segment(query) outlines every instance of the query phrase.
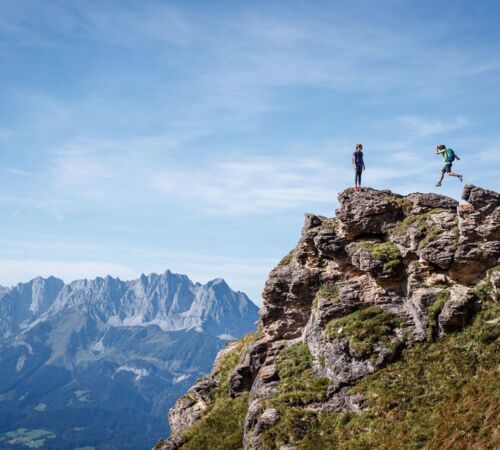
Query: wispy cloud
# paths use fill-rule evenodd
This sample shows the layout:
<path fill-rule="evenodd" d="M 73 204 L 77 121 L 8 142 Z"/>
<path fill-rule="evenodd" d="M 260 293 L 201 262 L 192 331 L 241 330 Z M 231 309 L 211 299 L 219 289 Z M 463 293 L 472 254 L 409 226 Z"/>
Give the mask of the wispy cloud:
<path fill-rule="evenodd" d="M 453 131 L 461 129 L 469 125 L 469 121 L 464 117 L 459 117 L 451 121 L 431 120 L 423 117 L 415 116 L 404 116 L 399 118 L 400 122 L 405 126 L 409 128 L 411 132 L 413 132 L 422 137 L 444 134 Z"/>

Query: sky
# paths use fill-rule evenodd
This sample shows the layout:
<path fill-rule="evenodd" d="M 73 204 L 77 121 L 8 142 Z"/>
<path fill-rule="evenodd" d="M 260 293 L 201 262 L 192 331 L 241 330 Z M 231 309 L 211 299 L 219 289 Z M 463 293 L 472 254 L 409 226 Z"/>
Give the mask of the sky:
<path fill-rule="evenodd" d="M 353 184 L 352 153 L 357 142 L 364 144 L 366 170 L 362 184 L 399 193 L 438 192 L 459 199 L 463 185 L 455 178 L 446 178 L 442 188 L 434 187 L 444 161 L 433 154 L 436 143 L 449 145 L 462 158 L 453 166 L 464 175 L 464 181 L 499 191 L 500 133 L 500 3 L 496 1 L 441 0 L 257 1 L 0 0 L 0 285 L 8 286 L 39 276 L 57 275 L 68 282 L 78 278 L 111 275 L 126 279 L 169 269 L 201 282 L 223 276 L 233 289 L 246 292 L 257 304 L 268 273 L 298 241 L 305 211 L 333 217 L 339 192 Z"/>

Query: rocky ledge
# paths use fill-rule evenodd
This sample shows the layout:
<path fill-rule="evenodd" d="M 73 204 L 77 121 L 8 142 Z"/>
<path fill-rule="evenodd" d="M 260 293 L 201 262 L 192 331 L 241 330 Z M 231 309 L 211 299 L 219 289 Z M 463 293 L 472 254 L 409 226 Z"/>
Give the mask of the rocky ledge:
<path fill-rule="evenodd" d="M 197 382 L 168 413 L 173 436 L 157 445 L 155 450 L 180 449 L 262 449 L 367 448 L 493 448 L 499 435 L 500 402 L 498 381 L 500 318 L 498 294 L 500 287 L 500 194 L 467 184 L 462 195 L 465 205 L 442 195 L 417 193 L 403 196 L 387 191 L 369 189 L 359 192 L 349 189 L 339 194 L 340 207 L 333 218 L 307 214 L 299 243 L 270 274 L 264 288 L 258 332 L 238 341 L 233 341 L 219 354 L 211 374 Z"/>

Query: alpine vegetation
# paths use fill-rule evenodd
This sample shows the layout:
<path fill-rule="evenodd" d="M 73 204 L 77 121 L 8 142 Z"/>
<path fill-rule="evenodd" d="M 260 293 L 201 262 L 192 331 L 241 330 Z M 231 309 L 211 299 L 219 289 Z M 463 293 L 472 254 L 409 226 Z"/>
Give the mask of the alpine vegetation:
<path fill-rule="evenodd" d="M 498 371 L 500 360 L 500 194 L 467 184 L 462 195 L 465 205 L 443 195 L 414 193 L 404 197 L 388 191 L 349 189 L 339 194 L 340 207 L 334 219 L 308 214 L 297 246 L 271 273 L 262 293 L 264 301 L 257 332 L 230 343 L 219 354 L 210 375 L 199 380 L 168 412 L 173 435 L 156 446 L 156 450 L 226 450 L 405 449 L 498 449 L 500 402 Z"/>

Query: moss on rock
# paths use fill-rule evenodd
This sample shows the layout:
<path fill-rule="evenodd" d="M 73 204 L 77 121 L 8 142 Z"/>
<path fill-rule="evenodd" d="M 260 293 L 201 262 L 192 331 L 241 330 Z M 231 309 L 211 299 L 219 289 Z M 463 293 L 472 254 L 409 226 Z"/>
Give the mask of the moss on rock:
<path fill-rule="evenodd" d="M 278 264 L 278 266 L 285 266 L 290 264 L 293 258 L 294 250 L 292 249 L 289 253 L 282 258 Z"/>
<path fill-rule="evenodd" d="M 261 441 L 265 449 L 276 449 L 285 444 L 292 444 L 300 442 L 309 428 L 310 423 L 317 414 L 302 407 L 314 402 L 318 402 L 325 399 L 330 381 L 325 377 L 315 377 L 312 371 L 312 357 L 306 342 L 299 342 L 282 351 L 277 360 L 277 366 L 280 380 L 277 394 L 264 402 L 264 406 L 276 408 L 280 414 L 280 419 L 277 424 L 264 432 L 261 436 Z"/>
<path fill-rule="evenodd" d="M 392 351 L 396 350 L 394 339 L 392 339 L 396 329 L 404 327 L 404 323 L 402 319 L 384 310 L 377 306 L 372 306 L 355 312 L 343 317 L 337 318 L 330 321 L 325 328 L 325 334 L 328 339 L 341 338 L 347 337 L 349 343 L 349 347 L 355 356 L 362 357 L 368 356 L 374 352 L 377 347 L 385 347 Z"/>
<path fill-rule="evenodd" d="M 437 336 L 438 322 L 438 318 L 445 304 L 450 297 L 450 292 L 447 288 L 437 293 L 435 301 L 431 306 L 428 311 L 428 326 L 426 332 L 426 337 L 428 342 L 431 342 L 435 340 Z"/>
<path fill-rule="evenodd" d="M 339 302 L 340 301 L 339 294 L 338 290 L 333 286 L 325 286 L 321 288 L 320 288 L 315 295 L 313 301 L 313 306 L 316 306 L 317 302 L 321 298 L 325 299 L 334 304 Z"/>
<path fill-rule="evenodd" d="M 341 450 L 401 449 L 456 450 L 481 449 L 496 450 L 500 431 L 500 378 L 497 373 L 500 362 L 500 322 L 491 322 L 492 317 L 499 317 L 499 304 L 491 295 L 484 299 L 483 308 L 471 325 L 461 332 L 449 335 L 436 342 L 419 344 L 403 351 L 398 361 L 366 377 L 350 390 L 350 394 L 361 394 L 364 399 L 361 413 L 319 413 L 298 408 L 288 415 L 288 424 L 276 433 L 277 443 L 293 443 L 298 450 L 329 448 Z M 267 449 L 276 449 L 280 446 L 273 442 Z"/>
<path fill-rule="evenodd" d="M 383 262 L 383 272 L 391 276 L 396 276 L 400 274 L 403 268 L 401 253 L 395 244 L 390 241 L 380 243 L 368 242 L 358 242 L 356 247 L 368 250 L 373 258 Z"/>

